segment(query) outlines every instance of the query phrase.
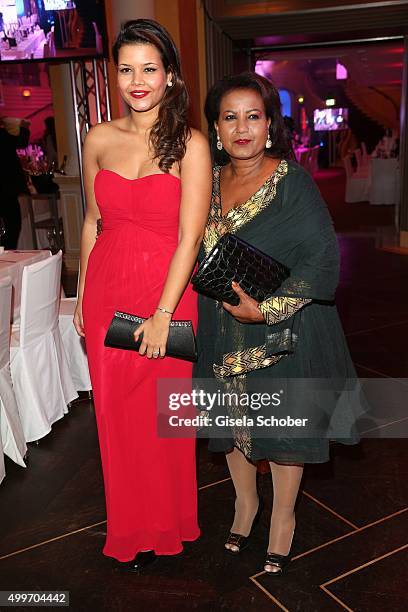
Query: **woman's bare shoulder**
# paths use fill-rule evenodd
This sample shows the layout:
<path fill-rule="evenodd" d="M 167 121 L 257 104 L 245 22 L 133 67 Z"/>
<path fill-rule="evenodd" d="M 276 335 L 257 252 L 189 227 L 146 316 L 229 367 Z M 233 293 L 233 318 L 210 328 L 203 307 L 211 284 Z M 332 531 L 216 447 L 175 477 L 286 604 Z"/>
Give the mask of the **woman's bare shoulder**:
<path fill-rule="evenodd" d="M 209 145 L 207 137 L 200 131 L 194 128 L 190 128 L 190 135 L 186 144 L 186 158 L 193 156 L 200 155 L 209 155 Z"/>
<path fill-rule="evenodd" d="M 99 142 L 112 137 L 120 131 L 123 127 L 123 122 L 122 118 L 114 120 L 98 123 L 93 126 L 89 131 L 86 136 L 86 141 Z"/>
<path fill-rule="evenodd" d="M 123 132 L 123 127 L 122 118 L 110 121 L 98 123 L 91 128 L 87 134 L 84 143 L 84 152 L 91 157 L 99 158 L 104 153 L 108 147 L 110 148 L 116 144 Z"/>
<path fill-rule="evenodd" d="M 187 145 L 191 143 L 194 145 L 199 145 L 201 142 L 201 145 L 206 144 L 208 147 L 208 140 L 206 136 L 199 130 L 194 128 L 190 128 L 190 137 L 188 138 Z"/>

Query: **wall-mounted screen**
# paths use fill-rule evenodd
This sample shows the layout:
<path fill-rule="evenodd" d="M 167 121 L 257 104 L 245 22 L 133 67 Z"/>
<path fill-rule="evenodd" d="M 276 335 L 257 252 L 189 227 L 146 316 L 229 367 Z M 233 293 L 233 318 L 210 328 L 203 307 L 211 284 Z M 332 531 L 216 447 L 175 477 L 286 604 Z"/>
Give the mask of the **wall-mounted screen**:
<path fill-rule="evenodd" d="M 75 58 L 93 58 L 107 55 L 107 42 L 104 0 L 0 0 L 0 62 L 45 61 L 63 61 Z"/>
<path fill-rule="evenodd" d="M 314 130 L 319 131 L 328 131 L 348 129 L 348 108 L 326 108 L 324 109 L 318 109 L 314 110 Z"/>

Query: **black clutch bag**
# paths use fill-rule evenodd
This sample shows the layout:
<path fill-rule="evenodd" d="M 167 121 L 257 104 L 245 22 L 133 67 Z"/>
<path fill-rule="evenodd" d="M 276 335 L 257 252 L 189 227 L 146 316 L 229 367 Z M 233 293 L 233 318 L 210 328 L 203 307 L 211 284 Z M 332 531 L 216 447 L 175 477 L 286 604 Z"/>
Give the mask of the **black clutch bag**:
<path fill-rule="evenodd" d="M 137 327 L 143 323 L 146 319 L 137 316 L 122 312 L 116 311 L 110 324 L 105 338 L 104 345 L 108 347 L 138 351 L 143 337 L 143 332 L 139 337 L 137 343 L 134 338 L 134 333 Z M 166 355 L 177 358 L 193 362 L 197 361 L 197 352 L 196 341 L 191 320 L 178 320 L 170 322 L 168 338 L 166 348 Z"/>
<path fill-rule="evenodd" d="M 231 287 L 231 283 L 234 279 L 248 295 L 258 302 L 262 302 L 273 294 L 290 274 L 290 270 L 283 264 L 244 241 L 231 234 L 227 233 L 222 236 L 211 251 L 200 264 L 191 281 L 195 290 L 219 301 L 224 301 L 232 305 L 236 305 L 240 302 L 238 297 Z"/>

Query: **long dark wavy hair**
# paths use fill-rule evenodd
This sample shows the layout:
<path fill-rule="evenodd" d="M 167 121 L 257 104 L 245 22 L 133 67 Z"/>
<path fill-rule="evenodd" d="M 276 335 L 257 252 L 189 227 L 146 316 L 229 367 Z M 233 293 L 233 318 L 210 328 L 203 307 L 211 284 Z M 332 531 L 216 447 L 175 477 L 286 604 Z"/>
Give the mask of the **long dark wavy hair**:
<path fill-rule="evenodd" d="M 269 131 L 272 147 L 265 152 L 272 157 L 279 158 L 294 159 L 290 137 L 285 127 L 281 111 L 281 104 L 278 91 L 270 81 L 254 72 L 245 72 L 240 74 L 221 78 L 208 92 L 205 104 L 205 114 L 207 119 L 210 143 L 214 161 L 219 165 L 224 165 L 231 160 L 223 148 L 220 152 L 216 147 L 217 141 L 217 135 L 214 124 L 219 118 L 221 99 L 229 92 L 239 89 L 252 89 L 261 95 L 264 104 L 266 117 L 271 119 Z"/>
<path fill-rule="evenodd" d="M 130 44 L 150 44 L 155 46 L 160 53 L 165 72 L 172 72 L 172 87 L 167 87 L 159 108 L 158 117 L 150 132 L 150 144 L 155 154 L 154 158 L 159 160 L 159 168 L 164 172 L 168 173 L 175 162 L 181 162 L 185 154 L 187 141 L 190 136 L 190 131 L 187 120 L 189 101 L 188 93 L 182 76 L 179 53 L 172 38 L 165 28 L 155 21 L 147 19 L 129 20 L 123 24 L 112 48 L 113 59 L 118 66 L 119 51 L 122 46 Z"/>

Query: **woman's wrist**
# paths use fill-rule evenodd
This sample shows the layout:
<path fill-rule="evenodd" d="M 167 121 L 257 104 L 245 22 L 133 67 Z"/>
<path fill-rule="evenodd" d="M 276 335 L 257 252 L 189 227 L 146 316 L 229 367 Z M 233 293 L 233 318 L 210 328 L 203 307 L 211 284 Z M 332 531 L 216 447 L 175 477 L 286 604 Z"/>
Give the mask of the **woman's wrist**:
<path fill-rule="evenodd" d="M 169 325 L 170 324 L 172 317 L 172 315 L 168 313 L 166 313 L 156 309 L 156 310 L 152 317 L 154 320 L 162 322 L 165 321 L 167 321 Z"/>
<path fill-rule="evenodd" d="M 174 312 L 164 307 L 158 306 L 156 309 L 156 311 L 158 311 L 164 314 L 166 314 L 170 316 L 170 319 L 174 313 Z"/>

